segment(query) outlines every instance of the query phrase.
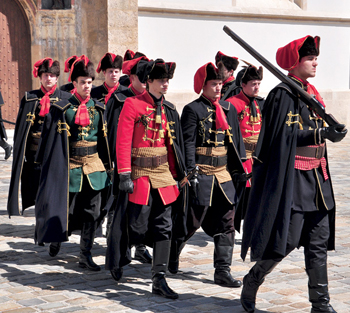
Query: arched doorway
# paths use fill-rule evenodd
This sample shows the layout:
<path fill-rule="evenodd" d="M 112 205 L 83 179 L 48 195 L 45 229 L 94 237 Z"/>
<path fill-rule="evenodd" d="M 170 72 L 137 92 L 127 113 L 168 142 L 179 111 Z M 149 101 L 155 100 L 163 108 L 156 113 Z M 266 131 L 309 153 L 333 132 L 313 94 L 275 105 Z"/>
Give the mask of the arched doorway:
<path fill-rule="evenodd" d="M 29 23 L 26 15 L 22 7 L 17 0 L 5 1 L 0 1 L 0 88 L 5 104 L 1 109 L 3 118 L 10 121 L 15 122 L 17 115 L 20 101 L 23 96 L 25 91 L 31 90 L 31 40 Z M 5 128 L 13 128 L 14 126 L 5 123 Z"/>

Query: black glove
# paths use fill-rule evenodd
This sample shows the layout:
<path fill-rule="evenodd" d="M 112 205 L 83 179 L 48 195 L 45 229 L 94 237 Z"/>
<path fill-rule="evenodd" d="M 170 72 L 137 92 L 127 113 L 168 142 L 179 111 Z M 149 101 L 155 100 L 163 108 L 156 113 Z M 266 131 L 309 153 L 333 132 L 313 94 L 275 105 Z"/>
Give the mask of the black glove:
<path fill-rule="evenodd" d="M 126 173 L 124 174 L 119 174 L 119 180 L 120 178 L 119 186 L 119 190 L 129 193 L 133 193 L 134 187 L 133 181 L 131 179 L 131 175 L 130 173 Z"/>
<path fill-rule="evenodd" d="M 248 178 L 246 173 L 235 173 L 232 175 L 232 179 L 234 186 L 237 186 L 244 183 L 245 184 L 247 182 Z"/>
<path fill-rule="evenodd" d="M 199 190 L 199 182 L 197 176 L 197 174 L 193 176 L 190 180 L 190 185 L 194 195 L 197 199 L 198 196 Z"/>
<path fill-rule="evenodd" d="M 337 124 L 332 126 L 321 128 L 320 130 L 320 134 L 323 139 L 327 139 L 333 142 L 338 142 L 342 140 L 345 136 L 347 133 L 347 129 L 345 129 L 345 125 L 343 124 Z"/>

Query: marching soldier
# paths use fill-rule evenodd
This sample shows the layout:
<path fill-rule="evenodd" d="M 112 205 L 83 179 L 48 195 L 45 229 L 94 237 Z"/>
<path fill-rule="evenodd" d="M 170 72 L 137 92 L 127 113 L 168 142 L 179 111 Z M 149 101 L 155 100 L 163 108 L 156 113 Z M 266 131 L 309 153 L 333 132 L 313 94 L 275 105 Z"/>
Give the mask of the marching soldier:
<path fill-rule="evenodd" d="M 187 241 L 196 231 L 200 226 L 210 236 L 214 238 L 214 265 L 215 269 L 214 282 L 225 287 L 241 287 L 241 281 L 234 279 L 230 273 L 235 234 L 234 223 L 235 206 L 237 203 L 241 185 L 245 186 L 246 181 L 241 159 L 245 160 L 245 153 L 243 141 L 238 122 L 236 109 L 228 102 L 219 100 L 222 84 L 222 76 L 214 64 L 208 63 L 197 70 L 194 79 L 194 88 L 196 93 L 202 93 L 200 97 L 184 107 L 181 119 L 185 150 L 186 164 L 187 170 L 191 172 L 198 166 L 199 172 L 190 180 L 191 190 L 189 209 L 187 216 L 187 235 L 184 241 L 172 246 L 171 262 L 169 264 L 169 272 L 174 273 L 178 272 L 179 256 L 181 251 Z M 236 187 L 233 181 L 237 182 Z"/>
<path fill-rule="evenodd" d="M 64 72 L 66 73 L 70 73 L 71 67 L 72 65 L 78 57 L 75 55 L 73 55 L 65 60 L 65 65 Z M 61 86 L 60 89 L 61 90 L 68 92 L 69 92 L 72 94 L 74 94 L 76 90 L 75 91 L 74 86 L 72 82 L 68 82 L 67 84 Z"/>
<path fill-rule="evenodd" d="M 240 79 L 242 88 L 241 92 L 237 95 L 227 99 L 230 102 L 234 105 L 237 111 L 239 124 L 245 147 L 247 160 L 243 164 L 246 173 L 249 177 L 252 171 L 253 155 L 259 135 L 262 121 L 261 112 L 264 103 L 264 99 L 258 96 L 260 87 L 260 84 L 263 77 L 263 68 L 259 66 L 259 69 L 252 65 L 248 65 L 243 71 L 242 77 Z M 237 209 L 235 215 L 235 229 L 239 231 L 241 219 L 243 219 L 249 196 L 251 184 L 251 178 L 247 182 L 243 200 Z"/>
<path fill-rule="evenodd" d="M 108 239 L 108 247 L 106 259 L 106 268 L 110 270 L 114 279 L 119 280 L 124 272 L 122 267 L 131 262 L 130 253 L 130 247 L 136 244 L 143 243 L 153 247 L 152 274 L 152 293 L 168 298 L 177 299 L 179 295 L 168 286 L 165 277 L 169 257 L 170 245 L 174 226 L 172 220 L 172 213 L 176 210 L 183 212 L 183 206 L 179 207 L 178 201 L 180 193 L 176 183 L 185 176 L 185 167 L 182 155 L 183 151 L 182 136 L 178 114 L 174 105 L 165 100 L 164 96 L 167 92 L 169 81 L 173 76 L 176 63 L 165 63 L 161 58 L 154 61 L 139 60 L 136 73 L 141 83 L 147 83 L 147 91 L 137 96 L 126 99 L 120 116 L 117 134 L 116 153 L 119 182 L 119 191 L 118 203 Z"/>
<path fill-rule="evenodd" d="M 281 260 L 297 247 L 304 246 L 305 267 L 308 278 L 309 300 L 312 304 L 311 313 L 321 312 L 336 313 L 330 304 L 327 273 L 327 249 L 334 249 L 335 223 L 335 204 L 326 151 L 326 139 L 337 142 L 343 139 L 347 132 L 344 125 L 338 124 L 326 127 L 323 120 L 286 83 L 281 83 L 269 93 L 263 108 L 263 123 L 255 153 L 256 159 L 253 165 L 253 178 L 250 197 L 245 219 L 242 246 L 242 258 L 245 259 L 249 246 L 251 250 L 251 261 L 257 261 L 243 280 L 241 299 L 242 306 L 248 312 L 254 312 L 257 292 L 259 287 L 264 281 L 266 276 L 278 265 Z M 276 57 L 278 65 L 289 72 L 288 77 L 310 94 L 315 96 L 319 103 L 324 106 L 323 100 L 314 86 L 306 80 L 315 76 L 319 51 L 320 37 L 305 36 L 278 49 Z"/>
<path fill-rule="evenodd" d="M 241 90 L 240 85 L 236 81 L 234 76 L 234 72 L 238 66 L 239 62 L 237 57 L 230 57 L 224 54 L 220 51 L 218 51 L 215 57 L 215 63 L 223 79 L 223 85 L 221 91 L 221 100 L 225 100 L 233 96 L 238 94 Z"/>
<path fill-rule="evenodd" d="M 104 76 L 105 80 L 103 84 L 99 86 L 92 88 L 91 93 L 91 98 L 95 99 L 103 104 L 107 104 L 108 100 L 111 98 L 112 94 L 116 92 L 125 88 L 119 84 L 119 80 L 121 73 L 123 60 L 121 56 L 111 53 L 107 52 L 101 59 L 96 70 L 97 74 L 98 73 L 102 72 Z"/>
<path fill-rule="evenodd" d="M 61 100 L 70 98 L 70 94 L 60 90 L 57 87 L 57 81 L 60 74 L 60 66 L 58 61 L 54 61 L 50 58 L 45 58 L 36 62 L 34 66 L 33 74 L 35 78 L 39 78 L 41 85 L 40 89 L 26 92 L 21 101 L 16 123 L 14 134 L 14 144 L 12 169 L 7 208 L 9 216 L 16 215 L 20 215 L 19 200 L 19 187 L 21 183 L 22 211 L 35 204 L 35 199 L 39 183 L 40 169 L 40 165 L 36 164 L 34 161 L 40 139 L 45 117 L 49 111 L 51 105 Z"/>
<path fill-rule="evenodd" d="M 104 119 L 105 105 L 90 98 L 92 82 L 95 76 L 93 65 L 84 54 L 72 64 L 70 79 L 73 83 L 76 91 L 70 98 L 53 104 L 46 118 L 36 161 L 42 165 L 42 172 L 37 197 L 35 210 L 36 216 L 36 224 L 35 235 L 38 242 L 51 242 L 49 254 L 53 257 L 57 255 L 60 249 L 61 242 L 66 241 L 73 230 L 81 229 L 79 266 L 94 271 L 99 271 L 100 267 L 92 259 L 91 251 L 94 240 L 95 232 L 101 213 L 101 194 L 110 184 L 110 180 L 106 172 L 111 166 L 109 154 L 106 130 L 106 123 Z"/>

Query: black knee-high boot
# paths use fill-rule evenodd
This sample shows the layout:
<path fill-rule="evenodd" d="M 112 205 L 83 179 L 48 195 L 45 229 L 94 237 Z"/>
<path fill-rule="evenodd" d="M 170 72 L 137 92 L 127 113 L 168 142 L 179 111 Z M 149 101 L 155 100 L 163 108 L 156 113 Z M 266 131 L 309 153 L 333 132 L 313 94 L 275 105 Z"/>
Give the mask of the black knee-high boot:
<path fill-rule="evenodd" d="M 169 259 L 168 269 L 170 273 L 175 274 L 178 272 L 179 266 L 179 258 L 182 250 L 186 244 L 186 242 L 171 241 L 171 245 Z"/>
<path fill-rule="evenodd" d="M 169 239 L 164 241 L 154 242 L 153 253 L 152 276 L 152 293 L 159 295 L 166 298 L 173 299 L 178 299 L 178 294 L 171 289 L 168 285 L 166 281 L 165 276 L 169 258 L 170 248 L 170 243 Z"/>
<path fill-rule="evenodd" d="M 242 283 L 240 280 L 237 280 L 232 277 L 230 271 L 230 267 L 232 262 L 232 258 L 234 241 L 234 234 L 226 234 L 222 233 L 214 236 L 214 242 L 215 246 L 214 253 L 214 265 L 215 269 L 214 278 L 214 283 L 226 287 L 241 287 Z"/>
<path fill-rule="evenodd" d="M 5 160 L 6 160 L 11 156 L 12 146 L 10 145 L 4 140 L 0 138 L 0 147 L 2 147 L 5 151 Z"/>
<path fill-rule="evenodd" d="M 93 260 L 92 258 L 91 251 L 93 244 L 95 235 L 96 223 L 94 222 L 85 222 L 82 229 L 81 233 L 80 244 L 80 249 L 79 266 L 83 268 L 86 268 L 93 271 L 100 271 L 101 269 Z"/>
<path fill-rule="evenodd" d="M 279 261 L 271 260 L 265 260 L 263 261 L 258 261 L 251 269 L 248 274 L 244 277 L 243 282 L 243 286 L 240 300 L 243 307 L 248 313 L 254 312 L 255 309 L 256 297 L 259 287 L 264 281 L 266 276 L 278 265 Z"/>
<path fill-rule="evenodd" d="M 325 263 L 324 265 L 309 269 L 306 269 L 307 274 L 309 279 L 308 283 L 309 295 L 309 300 L 312 304 L 311 313 L 324 312 L 333 313 L 337 313 L 329 303 L 330 299 L 328 288 L 328 283 L 327 266 Z"/>

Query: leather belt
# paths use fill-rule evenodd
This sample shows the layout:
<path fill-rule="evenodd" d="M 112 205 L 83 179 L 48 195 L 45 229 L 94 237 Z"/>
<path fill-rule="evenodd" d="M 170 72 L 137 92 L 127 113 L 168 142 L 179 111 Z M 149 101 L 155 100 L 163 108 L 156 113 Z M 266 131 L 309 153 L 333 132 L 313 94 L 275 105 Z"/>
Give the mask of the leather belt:
<path fill-rule="evenodd" d="M 227 155 L 223 156 L 209 156 L 196 154 L 196 164 L 209 165 L 216 167 L 223 166 L 227 164 Z"/>
<path fill-rule="evenodd" d="M 168 156 L 166 153 L 165 155 L 159 156 L 141 157 L 137 157 L 133 156 L 132 159 L 132 165 L 135 165 L 141 167 L 156 167 L 168 162 Z"/>
<path fill-rule="evenodd" d="M 244 142 L 245 149 L 251 151 L 255 151 L 257 143 L 256 145 L 256 143 L 252 143 Z"/>
<path fill-rule="evenodd" d="M 97 153 L 97 145 L 89 147 L 70 147 L 70 156 L 84 156 L 91 155 Z"/>
<path fill-rule="evenodd" d="M 325 146 L 314 147 L 310 147 L 304 146 L 306 147 L 296 147 L 296 155 L 304 157 L 307 157 L 320 159 L 324 157 L 325 153 Z"/>

